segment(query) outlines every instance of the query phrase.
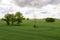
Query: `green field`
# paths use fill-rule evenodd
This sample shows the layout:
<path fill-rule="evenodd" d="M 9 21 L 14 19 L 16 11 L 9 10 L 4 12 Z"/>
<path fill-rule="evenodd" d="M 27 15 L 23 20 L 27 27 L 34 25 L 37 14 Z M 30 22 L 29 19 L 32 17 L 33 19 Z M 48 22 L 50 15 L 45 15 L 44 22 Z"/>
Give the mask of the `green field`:
<path fill-rule="evenodd" d="M 29 21 L 25 20 L 24 20 L 22 24 L 20 26 L 14 25 L 15 26 L 8 25 L 10 26 L 6 25 L 6 23 L 2 21 L 0 21 L 0 40 L 60 40 L 60 20 L 56 20 L 56 22 L 52 23 L 47 23 L 43 20 L 37 20 L 37 28 L 33 28 L 33 20 L 27 20 Z"/>

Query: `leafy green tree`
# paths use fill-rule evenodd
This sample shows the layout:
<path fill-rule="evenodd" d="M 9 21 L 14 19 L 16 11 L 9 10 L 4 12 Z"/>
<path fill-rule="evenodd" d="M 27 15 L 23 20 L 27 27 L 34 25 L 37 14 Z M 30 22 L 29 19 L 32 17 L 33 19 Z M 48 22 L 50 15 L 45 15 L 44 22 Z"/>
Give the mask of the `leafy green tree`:
<path fill-rule="evenodd" d="M 6 21 L 6 22 L 9 26 L 11 22 L 12 26 L 13 24 L 16 20 L 15 19 L 15 15 L 13 14 L 6 14 L 4 18 L 1 19 L 5 21 Z"/>
<path fill-rule="evenodd" d="M 7 24 L 10 25 L 10 20 L 11 14 L 6 14 L 4 18 L 2 20 L 6 21 Z"/>
<path fill-rule="evenodd" d="M 2 20 L 7 21 L 5 22 L 9 25 L 12 24 L 13 26 L 14 22 L 18 22 L 16 23 L 18 24 L 22 22 L 23 19 L 24 21 L 24 19 L 23 15 L 19 12 L 16 12 L 15 16 L 14 14 L 6 14 Z"/>
<path fill-rule="evenodd" d="M 23 17 L 22 13 L 18 12 L 16 12 L 15 16 L 17 23 L 18 24 L 22 22 L 23 18 Z"/>
<path fill-rule="evenodd" d="M 16 20 L 15 15 L 13 14 L 11 14 L 10 21 L 12 25 L 13 25 Z"/>
<path fill-rule="evenodd" d="M 46 22 L 55 22 L 55 19 L 53 18 L 46 18 L 46 20 L 45 18 Z"/>

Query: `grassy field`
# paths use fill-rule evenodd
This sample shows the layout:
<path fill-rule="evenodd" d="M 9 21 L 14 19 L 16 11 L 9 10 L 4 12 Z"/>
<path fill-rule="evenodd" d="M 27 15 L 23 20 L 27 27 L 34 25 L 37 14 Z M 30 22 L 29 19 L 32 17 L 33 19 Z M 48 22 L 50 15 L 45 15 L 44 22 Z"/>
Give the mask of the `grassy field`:
<path fill-rule="evenodd" d="M 60 40 L 60 20 L 56 20 L 56 22 L 52 23 L 47 23 L 43 20 L 37 20 L 37 28 L 33 28 L 33 20 L 27 20 L 29 21 L 25 20 L 24 20 L 22 24 L 19 26 L 15 26 L 17 25 L 13 26 L 9 25 L 10 26 L 6 25 L 6 23 L 2 21 L 0 21 L 0 40 Z"/>

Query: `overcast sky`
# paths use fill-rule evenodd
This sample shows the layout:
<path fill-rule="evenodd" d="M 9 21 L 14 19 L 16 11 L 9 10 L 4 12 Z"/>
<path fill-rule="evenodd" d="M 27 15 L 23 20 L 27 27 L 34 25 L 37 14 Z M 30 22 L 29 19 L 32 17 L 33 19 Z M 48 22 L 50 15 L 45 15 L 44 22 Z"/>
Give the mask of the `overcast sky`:
<path fill-rule="evenodd" d="M 60 18 L 60 0 L 0 0 L 0 19 L 2 17 L 7 13 L 14 13 L 18 11 L 20 11 L 27 19 L 27 17 L 32 18 L 33 18 L 34 13 L 35 14 L 37 18 L 42 18 L 49 17 Z"/>

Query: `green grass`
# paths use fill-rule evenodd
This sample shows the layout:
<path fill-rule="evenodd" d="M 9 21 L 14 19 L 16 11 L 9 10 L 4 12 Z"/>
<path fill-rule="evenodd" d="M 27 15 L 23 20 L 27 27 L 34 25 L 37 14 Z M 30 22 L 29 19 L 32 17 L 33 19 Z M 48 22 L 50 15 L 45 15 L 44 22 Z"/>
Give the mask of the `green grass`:
<path fill-rule="evenodd" d="M 0 21 L 0 40 L 60 40 L 60 20 L 56 20 L 56 22 L 52 23 L 47 23 L 43 20 L 37 20 L 37 28 L 33 28 L 33 20 L 27 20 L 29 21 L 26 20 L 24 21 L 23 22 L 20 26 L 14 26 L 8 25 L 10 26 L 6 25 L 6 23 L 2 21 Z"/>

